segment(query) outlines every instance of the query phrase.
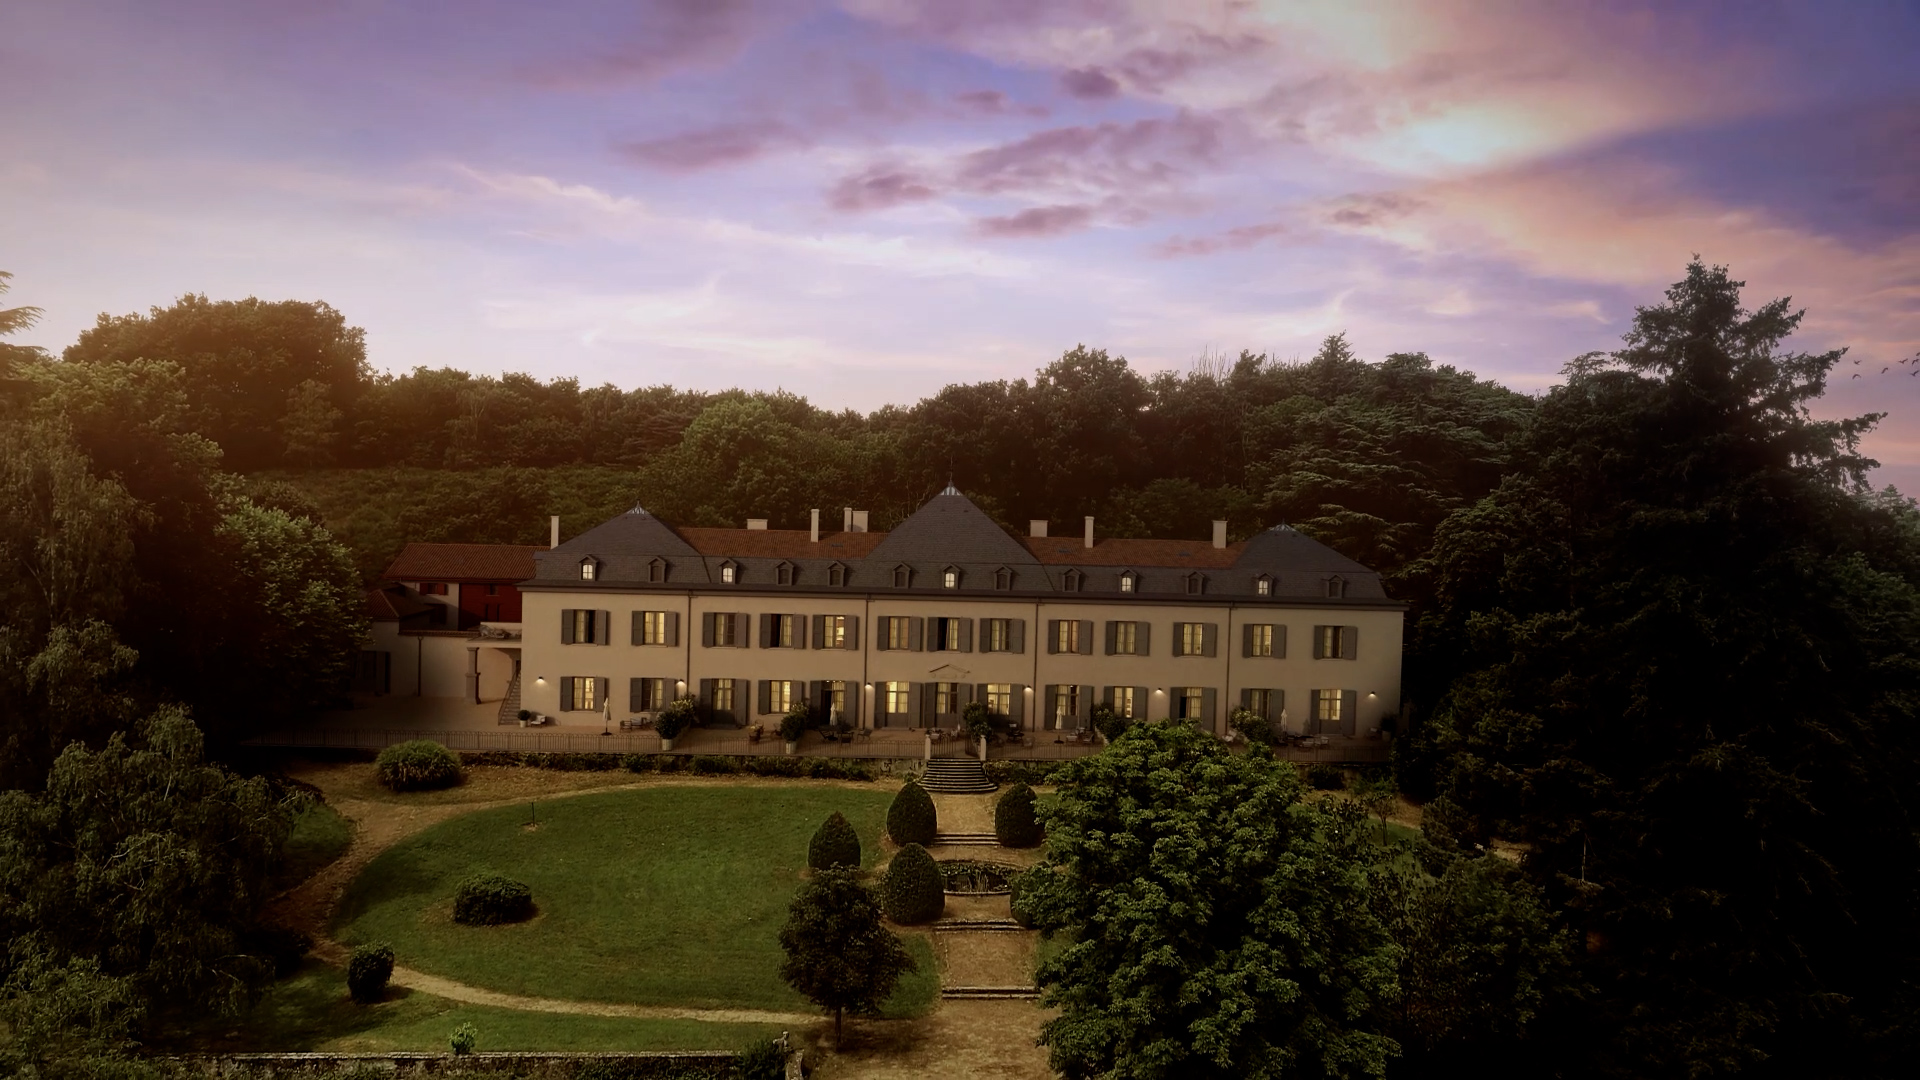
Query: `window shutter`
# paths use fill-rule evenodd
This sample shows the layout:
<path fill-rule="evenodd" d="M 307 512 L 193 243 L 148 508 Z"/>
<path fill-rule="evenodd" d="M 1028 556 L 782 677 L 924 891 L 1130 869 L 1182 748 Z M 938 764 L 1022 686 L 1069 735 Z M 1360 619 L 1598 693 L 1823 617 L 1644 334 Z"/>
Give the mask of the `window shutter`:
<path fill-rule="evenodd" d="M 759 680 L 757 685 L 758 699 L 757 713 L 764 715 L 772 712 L 772 706 L 771 693 L 773 684 L 772 680 Z"/>
<path fill-rule="evenodd" d="M 1116 687 L 1112 686 L 1106 686 L 1102 688 L 1101 703 L 1108 707 L 1114 707 L 1116 698 Z"/>
<path fill-rule="evenodd" d="M 1203 688 L 1202 705 L 1202 718 L 1204 727 L 1215 728 L 1217 724 L 1217 689 L 1212 687 Z"/>
<path fill-rule="evenodd" d="M 1357 715 L 1357 690 L 1342 690 L 1341 695 L 1341 734 L 1351 736 L 1356 733 Z"/>
<path fill-rule="evenodd" d="M 611 611 L 596 611 L 594 619 L 594 643 L 601 645 L 611 645 Z"/>
<path fill-rule="evenodd" d="M 1038 728 L 1051 730 L 1055 722 L 1055 713 L 1059 684 L 1047 684 L 1042 687 L 1042 692 L 1037 707 Z"/>
<path fill-rule="evenodd" d="M 793 619 L 795 640 L 794 647 L 803 649 L 808 647 L 809 639 L 809 621 L 805 615 L 795 614 L 790 617 Z"/>
<path fill-rule="evenodd" d="M 1008 636 L 1009 651 L 1016 654 L 1024 654 L 1025 650 L 1024 636 L 1026 621 L 1022 619 L 1009 619 Z"/>
<path fill-rule="evenodd" d="M 629 680 L 630 684 L 629 693 L 629 712 L 637 713 L 643 711 L 644 678 L 634 677 Z"/>
<path fill-rule="evenodd" d="M 1022 684 L 1011 684 L 1008 716 L 1017 727 L 1026 728 L 1028 724 L 1026 705 L 1026 686 Z"/>
<path fill-rule="evenodd" d="M 770 648 L 777 644 L 773 629 L 775 616 L 763 612 L 758 618 L 759 626 L 759 644 L 761 648 Z"/>
<path fill-rule="evenodd" d="M 1244 709 L 1251 709 L 1252 701 L 1252 688 L 1244 688 L 1240 691 L 1239 702 L 1239 708 Z"/>
<path fill-rule="evenodd" d="M 859 726 L 861 722 L 863 689 L 861 682 L 848 680 L 843 682 L 845 688 L 843 718 L 855 726 Z"/>
<path fill-rule="evenodd" d="M 859 646 L 859 633 L 860 619 L 856 616 L 847 616 L 845 643 L 845 650 L 857 650 Z"/>
<path fill-rule="evenodd" d="M 1078 653 L 1085 655 L 1091 655 L 1093 651 L 1094 622 L 1090 620 L 1080 620 L 1078 638 Z"/>
<path fill-rule="evenodd" d="M 1312 636 L 1312 658 L 1317 659 L 1325 659 L 1324 639 L 1321 626 L 1314 626 Z"/>
<path fill-rule="evenodd" d="M 1105 655 L 1111 656 L 1116 654 L 1116 643 L 1118 622 L 1108 620 L 1105 624 L 1104 647 Z"/>
<path fill-rule="evenodd" d="M 811 629 L 811 640 L 815 649 L 823 648 L 826 639 L 825 630 L 825 622 L 826 616 L 817 614 L 810 617 Z"/>
<path fill-rule="evenodd" d="M 1242 628 L 1242 650 L 1241 654 L 1243 658 L 1249 658 L 1253 656 L 1253 642 L 1255 630 L 1254 624 L 1244 624 Z"/>
<path fill-rule="evenodd" d="M 1145 657 L 1151 655 L 1150 644 L 1150 637 L 1151 623 L 1146 621 L 1138 621 L 1136 625 L 1136 656 Z"/>
<path fill-rule="evenodd" d="M 574 643 L 574 609 L 562 609 L 561 614 L 562 623 L 561 628 L 561 643 L 566 644 Z"/>
<path fill-rule="evenodd" d="M 706 648 L 714 647 L 715 640 L 715 625 L 717 614 L 708 612 L 701 615 L 702 629 L 702 646 Z"/>
<path fill-rule="evenodd" d="M 666 645 L 677 648 L 680 644 L 680 623 L 681 615 L 677 612 L 666 612 Z"/>
<path fill-rule="evenodd" d="M 1276 624 L 1273 630 L 1273 658 L 1278 659 L 1284 659 L 1286 655 L 1286 641 L 1287 629 L 1285 624 Z"/>
<path fill-rule="evenodd" d="M 700 705 L 705 708 L 711 708 L 714 700 L 715 679 L 708 678 L 699 680 L 699 693 L 698 700 Z"/>
<path fill-rule="evenodd" d="M 631 644 L 636 646 L 643 645 L 643 632 L 644 612 L 636 610 L 631 613 Z"/>
<path fill-rule="evenodd" d="M 1080 685 L 1077 697 L 1076 729 L 1086 729 L 1089 725 L 1092 706 L 1096 700 L 1095 696 L 1099 689 L 1097 685 Z"/>
<path fill-rule="evenodd" d="M 595 679 L 597 693 L 595 697 L 596 702 L 601 704 L 601 709 L 606 709 L 609 702 L 610 686 L 610 679 L 605 677 L 599 677 Z"/>
<path fill-rule="evenodd" d="M 1058 654 L 1060 620 L 1047 620 L 1047 654 Z"/>
<path fill-rule="evenodd" d="M 1285 689 L 1275 688 L 1269 691 L 1269 718 L 1278 721 L 1285 710 Z"/>
<path fill-rule="evenodd" d="M 978 683 L 976 684 L 971 684 L 971 690 L 974 696 L 973 699 L 984 704 L 988 703 L 988 684 L 984 683 Z"/>
<path fill-rule="evenodd" d="M 924 620 L 920 618 L 909 618 L 908 622 L 909 636 L 909 650 L 914 651 L 924 651 Z"/>
<path fill-rule="evenodd" d="M 1340 631 L 1341 651 L 1341 658 L 1350 660 L 1357 659 L 1357 626 L 1343 626 Z"/>
<path fill-rule="evenodd" d="M 1133 719 L 1137 721 L 1151 719 L 1152 703 L 1151 688 L 1142 686 L 1133 687 L 1134 693 L 1135 715 Z"/>
<path fill-rule="evenodd" d="M 962 618 L 959 623 L 961 636 L 960 645 L 960 650 L 964 652 L 973 652 L 975 619 L 970 618 Z"/>
<path fill-rule="evenodd" d="M 734 621 L 734 640 L 736 647 L 748 647 L 752 644 L 748 636 L 750 628 L 749 616 L 745 613 L 735 613 L 731 617 Z"/>
<path fill-rule="evenodd" d="M 926 726 L 924 720 L 925 704 L 924 684 L 916 682 L 908 683 L 908 695 L 907 712 L 909 726 Z"/>
<path fill-rule="evenodd" d="M 1319 702 L 1322 691 L 1318 689 L 1309 689 L 1305 704 L 1306 714 L 1303 720 L 1302 729 L 1304 734 L 1314 735 L 1321 733 L 1321 722 L 1318 716 Z"/>
<path fill-rule="evenodd" d="M 1214 657 L 1218 655 L 1218 624 L 1208 623 L 1202 625 L 1202 655 L 1209 657 Z"/>

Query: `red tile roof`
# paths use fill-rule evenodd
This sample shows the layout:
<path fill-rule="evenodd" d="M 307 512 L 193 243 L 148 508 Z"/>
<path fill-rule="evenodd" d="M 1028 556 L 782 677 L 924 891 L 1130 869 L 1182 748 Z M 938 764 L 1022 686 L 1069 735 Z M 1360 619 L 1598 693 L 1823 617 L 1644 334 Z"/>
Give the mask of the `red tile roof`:
<path fill-rule="evenodd" d="M 684 527 L 674 530 L 702 556 L 729 556 L 746 558 L 835 559 L 864 557 L 887 536 L 882 532 L 823 532 L 818 544 L 810 541 L 810 530 L 758 530 Z"/>
<path fill-rule="evenodd" d="M 1022 542 L 1042 564 L 1092 566 L 1181 568 L 1186 567 L 1213 569 L 1231 567 L 1240 555 L 1245 543 L 1231 544 L 1225 548 L 1214 548 L 1209 540 L 1097 539 L 1093 548 L 1086 548 L 1081 537 L 1021 537 Z"/>
<path fill-rule="evenodd" d="M 537 546 L 525 545 L 431 543 L 409 543 L 388 567 L 384 575 L 387 580 L 465 582 L 517 582 L 535 577 L 534 553 L 546 549 Z"/>

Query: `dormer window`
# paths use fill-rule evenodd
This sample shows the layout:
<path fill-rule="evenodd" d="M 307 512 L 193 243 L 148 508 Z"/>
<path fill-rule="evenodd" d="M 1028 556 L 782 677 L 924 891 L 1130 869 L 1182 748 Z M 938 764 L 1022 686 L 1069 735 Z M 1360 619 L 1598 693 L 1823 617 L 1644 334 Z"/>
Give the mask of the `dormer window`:
<path fill-rule="evenodd" d="M 1334 576 L 1326 579 L 1326 598 L 1344 598 L 1346 591 L 1346 580 L 1338 576 Z"/>
<path fill-rule="evenodd" d="M 835 587 L 842 587 L 846 586 L 848 568 L 842 563 L 834 562 L 828 569 L 829 584 Z"/>
<path fill-rule="evenodd" d="M 584 581 L 592 581 L 597 580 L 598 566 L 598 561 L 590 556 L 581 560 L 580 565 L 580 579 Z"/>
<path fill-rule="evenodd" d="M 729 559 L 720 565 L 720 578 L 722 584 L 734 584 L 738 582 L 739 576 L 739 565 Z"/>
<path fill-rule="evenodd" d="M 1189 595 L 1199 595 L 1205 592 L 1206 576 L 1198 572 L 1193 572 L 1186 576 L 1186 590 Z"/>
<path fill-rule="evenodd" d="M 905 564 L 900 564 L 893 569 L 893 583 L 895 588 L 905 588 L 909 586 L 911 581 L 911 568 Z"/>
<path fill-rule="evenodd" d="M 1079 592 L 1083 590 L 1085 575 L 1077 569 L 1070 569 L 1063 576 L 1063 587 L 1066 592 Z"/>
<path fill-rule="evenodd" d="M 960 581 L 960 572 L 957 567 L 949 566 L 943 571 L 942 584 L 944 589 L 957 589 Z"/>
<path fill-rule="evenodd" d="M 796 568 L 791 562 L 783 561 L 776 566 L 776 578 L 778 585 L 789 586 L 795 584 Z"/>
<path fill-rule="evenodd" d="M 1121 573 L 1119 577 L 1119 590 L 1123 593 L 1133 593 L 1137 591 L 1138 578 L 1134 572 L 1128 570 Z"/>
<path fill-rule="evenodd" d="M 1256 577 L 1254 584 L 1256 595 L 1264 597 L 1271 596 L 1273 592 L 1273 579 L 1268 575 L 1263 574 Z"/>
<path fill-rule="evenodd" d="M 1010 567 L 1002 566 L 996 570 L 995 579 L 995 589 L 1005 591 L 1011 589 L 1014 574 Z"/>
<path fill-rule="evenodd" d="M 647 580 L 651 583 L 661 583 L 666 580 L 667 572 L 667 565 L 664 559 L 656 557 L 649 560 L 647 566 Z"/>

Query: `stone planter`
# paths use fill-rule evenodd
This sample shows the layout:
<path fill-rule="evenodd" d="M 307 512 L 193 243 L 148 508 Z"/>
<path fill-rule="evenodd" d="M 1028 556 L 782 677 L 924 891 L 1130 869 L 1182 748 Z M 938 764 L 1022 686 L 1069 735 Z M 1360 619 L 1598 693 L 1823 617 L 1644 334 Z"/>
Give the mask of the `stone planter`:
<path fill-rule="evenodd" d="M 661 737 L 661 750 L 664 752 L 673 751 L 675 739 L 672 737 Z"/>
<path fill-rule="evenodd" d="M 784 741 L 784 751 L 786 755 L 791 756 L 797 754 L 799 743 L 796 741 Z"/>

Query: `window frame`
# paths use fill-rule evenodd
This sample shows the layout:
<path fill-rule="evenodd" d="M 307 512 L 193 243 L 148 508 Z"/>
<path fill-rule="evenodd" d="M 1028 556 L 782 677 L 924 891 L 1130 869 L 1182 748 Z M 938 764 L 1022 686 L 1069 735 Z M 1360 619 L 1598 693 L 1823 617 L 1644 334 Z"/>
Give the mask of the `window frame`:
<path fill-rule="evenodd" d="M 739 584 L 739 564 L 731 560 L 725 560 L 720 565 L 721 579 L 720 583 L 730 585 Z"/>

